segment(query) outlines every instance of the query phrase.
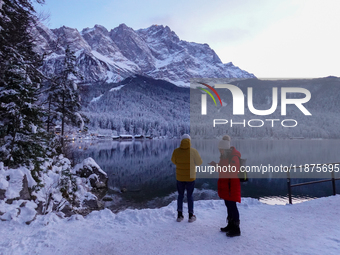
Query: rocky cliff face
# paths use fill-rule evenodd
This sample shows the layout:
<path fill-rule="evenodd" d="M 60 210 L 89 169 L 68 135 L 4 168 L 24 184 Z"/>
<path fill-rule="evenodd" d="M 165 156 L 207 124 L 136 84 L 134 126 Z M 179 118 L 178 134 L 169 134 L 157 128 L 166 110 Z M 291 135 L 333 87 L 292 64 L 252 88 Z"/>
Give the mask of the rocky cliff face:
<path fill-rule="evenodd" d="M 64 56 L 64 51 L 69 44 L 76 55 L 80 74 L 84 77 L 84 81 L 89 83 L 99 81 L 114 82 L 118 82 L 133 74 L 137 74 L 149 76 L 156 79 L 162 79 L 180 86 L 188 86 L 191 78 L 205 77 L 224 78 L 252 78 L 254 75 L 242 70 L 231 63 L 223 64 L 215 52 L 206 44 L 201 44 L 180 40 L 178 36 L 168 27 L 154 25 L 145 29 L 135 30 L 123 24 L 109 31 L 105 27 L 97 25 L 92 28 L 88 28 L 84 29 L 80 32 L 76 29 L 65 27 L 51 30 L 41 25 L 37 29 L 40 39 L 37 49 L 41 52 L 46 51 L 54 51 L 47 57 L 42 70 L 47 73 L 52 73 L 59 68 Z"/>

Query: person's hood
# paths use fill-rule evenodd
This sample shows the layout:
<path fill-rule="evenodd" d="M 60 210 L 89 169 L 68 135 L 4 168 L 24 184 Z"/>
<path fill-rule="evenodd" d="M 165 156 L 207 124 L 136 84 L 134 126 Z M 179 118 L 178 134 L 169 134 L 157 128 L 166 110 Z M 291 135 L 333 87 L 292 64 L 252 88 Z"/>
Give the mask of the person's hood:
<path fill-rule="evenodd" d="M 184 139 L 182 139 L 180 146 L 181 149 L 187 149 L 191 147 L 191 143 L 190 139 L 186 138 Z"/>

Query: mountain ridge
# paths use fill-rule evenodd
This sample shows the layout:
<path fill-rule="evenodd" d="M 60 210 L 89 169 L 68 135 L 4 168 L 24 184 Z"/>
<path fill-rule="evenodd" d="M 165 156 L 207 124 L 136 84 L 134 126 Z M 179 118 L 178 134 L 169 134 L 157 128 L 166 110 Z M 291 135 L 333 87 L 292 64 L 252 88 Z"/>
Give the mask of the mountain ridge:
<path fill-rule="evenodd" d="M 165 80 L 179 86 L 189 86 L 191 78 L 220 78 L 239 79 L 254 78 L 255 76 L 235 66 L 231 62 L 224 64 L 215 52 L 208 44 L 202 44 L 181 40 L 168 26 L 158 25 L 153 25 L 147 28 L 134 30 L 123 23 L 109 31 L 104 26 L 96 25 L 92 28 L 85 28 L 80 32 L 76 29 L 64 26 L 56 29 L 50 29 L 41 24 L 36 29 L 40 42 L 36 49 L 41 52 L 53 49 L 53 54 L 47 57 L 42 68 L 44 73 L 51 74 L 62 64 L 65 48 L 69 46 L 75 53 L 80 74 L 84 77 L 84 82 L 89 83 L 101 81 L 112 82 L 118 82 L 134 74 L 142 75 Z"/>

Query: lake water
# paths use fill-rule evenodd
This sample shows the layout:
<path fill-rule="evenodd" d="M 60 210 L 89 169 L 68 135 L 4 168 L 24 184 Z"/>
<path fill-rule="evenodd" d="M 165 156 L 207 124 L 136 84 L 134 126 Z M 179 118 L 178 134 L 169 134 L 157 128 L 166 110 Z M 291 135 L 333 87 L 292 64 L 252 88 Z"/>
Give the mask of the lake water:
<path fill-rule="evenodd" d="M 78 163 L 88 157 L 92 157 L 109 176 L 109 190 L 108 195 L 114 200 L 106 203 L 108 207 L 116 211 L 127 208 L 153 208 L 167 205 L 176 198 L 176 188 L 175 167 L 170 160 L 173 150 L 179 146 L 181 140 L 160 140 L 126 141 L 122 142 L 107 140 L 78 140 L 70 144 L 74 163 Z M 247 159 L 247 165 L 254 165 L 267 164 L 278 165 L 282 164 L 286 165 L 295 164 L 340 162 L 340 140 L 236 140 L 231 143 L 242 153 L 242 157 Z M 286 178 L 268 178 L 264 179 L 252 178 L 247 182 L 242 184 L 242 197 L 251 197 L 270 204 L 283 204 L 288 203 Z M 331 181 L 317 184 L 292 188 L 294 203 L 320 197 L 332 195 L 332 188 Z M 218 199 L 217 192 L 217 178 L 197 178 L 196 183 L 195 199 Z M 219 162 L 219 153 L 217 147 L 218 140 L 193 141 L 193 145 L 200 153 L 205 164 L 212 160 Z M 310 181 L 310 179 L 300 179 L 293 179 L 292 183 Z M 339 186 L 340 182 L 335 182 Z"/>

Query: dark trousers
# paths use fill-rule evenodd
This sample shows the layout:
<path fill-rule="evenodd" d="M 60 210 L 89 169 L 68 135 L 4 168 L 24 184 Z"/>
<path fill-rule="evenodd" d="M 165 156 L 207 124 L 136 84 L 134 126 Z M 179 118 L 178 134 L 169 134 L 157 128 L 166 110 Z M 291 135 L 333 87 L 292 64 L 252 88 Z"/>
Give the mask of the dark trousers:
<path fill-rule="evenodd" d="M 185 189 L 187 192 L 188 210 L 189 213 L 194 213 L 193 209 L 194 209 L 193 197 L 193 193 L 195 184 L 195 181 L 189 182 L 185 182 L 177 181 L 178 198 L 177 201 L 177 211 L 182 212 L 183 212 L 183 202 Z"/>
<path fill-rule="evenodd" d="M 228 217 L 234 220 L 235 221 L 239 221 L 239 213 L 236 202 L 234 201 L 223 200 L 225 201 L 225 204 L 227 208 Z"/>

